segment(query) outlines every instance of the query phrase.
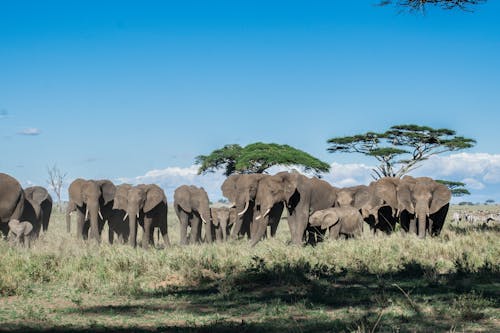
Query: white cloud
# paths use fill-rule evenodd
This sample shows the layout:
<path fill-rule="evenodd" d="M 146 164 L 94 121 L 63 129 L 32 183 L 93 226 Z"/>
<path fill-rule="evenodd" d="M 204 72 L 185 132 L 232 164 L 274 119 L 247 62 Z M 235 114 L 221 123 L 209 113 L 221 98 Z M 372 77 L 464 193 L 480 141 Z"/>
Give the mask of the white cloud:
<path fill-rule="evenodd" d="M 500 183 L 500 154 L 476 153 L 459 153 L 446 156 L 433 156 L 420 168 L 414 171 L 413 174 L 418 175 L 428 175 L 435 178 L 456 179 L 472 178 L 485 183 L 490 184 Z"/>
<path fill-rule="evenodd" d="M 415 176 L 428 176 L 436 179 L 459 180 L 467 184 L 467 188 L 474 194 L 466 200 L 478 200 L 483 196 L 490 196 L 500 200 L 496 195 L 499 187 L 494 184 L 500 184 L 500 155 L 483 153 L 460 153 L 447 156 L 434 156 L 411 174 Z M 198 165 L 193 165 L 188 167 L 170 167 L 148 171 L 143 175 L 131 178 L 120 178 L 117 183 L 126 182 L 134 184 L 145 183 L 156 183 L 164 189 L 169 199 L 173 198 L 173 193 L 177 187 L 184 184 L 204 187 L 213 202 L 223 197 L 220 188 L 225 178 L 221 171 L 204 175 L 197 175 Z M 373 180 L 371 176 L 374 166 L 360 163 L 342 164 L 333 162 L 329 173 L 323 175 L 323 179 L 338 187 L 344 187 L 362 184 L 368 184 Z M 297 167 L 274 166 L 268 170 L 269 175 L 282 171 L 288 171 L 295 169 L 311 177 L 312 172 L 305 172 L 303 168 Z"/>
<path fill-rule="evenodd" d="M 19 135 L 34 136 L 40 135 L 41 133 L 41 131 L 37 128 L 26 128 L 18 132 Z"/>
<path fill-rule="evenodd" d="M 485 185 L 481 182 L 475 179 L 471 178 L 466 178 L 461 181 L 461 182 L 465 183 L 467 188 L 474 190 L 481 190 L 485 188 Z"/>

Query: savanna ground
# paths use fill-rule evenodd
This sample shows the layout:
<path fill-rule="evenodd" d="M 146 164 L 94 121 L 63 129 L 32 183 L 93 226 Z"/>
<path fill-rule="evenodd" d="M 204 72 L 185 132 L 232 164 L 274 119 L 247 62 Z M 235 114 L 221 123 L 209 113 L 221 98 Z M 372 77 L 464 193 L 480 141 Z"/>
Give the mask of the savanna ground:
<path fill-rule="evenodd" d="M 485 332 L 500 331 L 500 224 L 447 223 L 441 235 L 437 238 L 422 240 L 398 232 L 390 236 L 374 236 L 366 232 L 360 239 L 322 243 L 315 248 L 286 245 L 289 235 L 286 221 L 282 220 L 277 239 L 263 241 L 252 250 L 245 241 L 234 241 L 224 244 L 181 247 L 176 245 L 167 249 L 132 249 L 125 245 L 87 244 L 76 240 L 74 234 L 66 234 L 63 214 L 55 212 L 48 232 L 29 249 L 14 247 L 0 240 L 0 331 L 20 332 L 31 331 L 107 332 L 111 331 L 130 332 L 233 332 L 393 332 L 470 331 Z M 177 219 L 171 210 L 169 214 L 169 234 L 173 244 L 178 244 L 179 232 Z M 500 210 L 497 205 L 488 209 Z"/>

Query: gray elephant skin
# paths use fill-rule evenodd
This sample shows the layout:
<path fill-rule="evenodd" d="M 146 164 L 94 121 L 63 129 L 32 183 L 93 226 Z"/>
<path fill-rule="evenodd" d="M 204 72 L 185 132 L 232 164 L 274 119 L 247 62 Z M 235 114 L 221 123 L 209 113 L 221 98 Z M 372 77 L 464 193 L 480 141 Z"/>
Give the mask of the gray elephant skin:
<path fill-rule="evenodd" d="M 268 217 L 275 205 L 279 203 L 285 203 L 288 211 L 288 223 L 291 235 L 291 242 L 298 245 L 302 244 L 308 231 L 308 244 L 314 244 L 323 239 L 324 233 L 318 227 L 314 227 L 309 224 L 309 216 L 316 211 L 332 207 L 336 203 L 338 189 L 332 186 L 327 182 L 316 177 L 310 178 L 303 175 L 297 172 L 280 172 L 275 175 L 266 177 L 260 181 L 255 201 L 257 207 L 259 212 L 256 218 L 259 221 L 256 235 L 251 239 L 251 246 L 255 246 L 265 233 L 268 221 Z"/>
<path fill-rule="evenodd" d="M 180 241 L 181 245 L 200 243 L 202 240 L 202 221 L 205 226 L 205 240 L 208 242 L 212 242 L 212 233 L 210 229 L 210 212 L 208 195 L 205 190 L 201 187 L 182 185 L 175 190 L 174 195 L 174 208 L 180 223 Z M 188 227 L 190 227 L 189 239 L 188 243 Z"/>
<path fill-rule="evenodd" d="M 66 219 L 67 231 L 70 232 L 71 219 L 70 215 L 73 211 L 77 213 L 77 237 L 85 239 L 89 237 L 88 232 L 90 228 L 90 237 L 98 242 L 101 240 L 101 234 L 106 218 L 103 214 L 104 211 L 109 211 L 109 207 L 113 205 L 113 201 L 115 192 L 115 186 L 110 180 L 87 180 L 79 178 L 71 183 L 68 189 L 69 199 L 66 215 Z"/>
<path fill-rule="evenodd" d="M 210 227 L 212 236 L 212 240 L 215 240 L 219 242 L 223 241 L 223 242 L 227 241 L 231 231 L 231 228 L 234 224 L 237 218 L 237 213 L 236 208 L 232 207 L 210 207 L 211 217 L 211 222 Z"/>
<path fill-rule="evenodd" d="M 231 232 L 231 237 L 235 239 L 242 236 L 246 236 L 250 239 L 256 234 L 260 224 L 255 221 L 257 208 L 255 201 L 260 182 L 270 176 L 262 174 L 235 174 L 228 177 L 221 186 L 222 193 L 234 206 L 237 212 L 237 217 Z M 270 235 L 274 238 L 284 207 L 283 202 L 277 202 L 272 207 L 266 218 L 265 223 L 270 226 Z M 265 236 L 265 231 L 261 237 Z"/>
<path fill-rule="evenodd" d="M 118 194 L 114 200 L 113 209 L 123 211 L 117 215 L 122 219 L 122 223 L 128 223 L 129 227 L 118 232 L 128 233 L 128 242 L 131 246 L 136 247 L 137 229 L 137 225 L 142 226 L 143 230 L 142 240 L 141 244 L 143 248 L 148 248 L 149 245 L 154 245 L 154 240 L 153 233 L 156 227 L 162 235 L 164 246 L 169 248 L 170 242 L 168 232 L 168 220 L 167 222 L 168 207 L 167 198 L 163 190 L 158 186 L 154 184 L 143 184 L 132 186 L 126 184 L 119 187 Z M 120 222 L 113 218 L 114 222 L 111 223 L 113 229 L 118 231 Z"/>
<path fill-rule="evenodd" d="M 338 239 L 340 235 L 347 237 L 359 236 L 362 234 L 364 221 L 362 216 L 358 209 L 351 206 L 346 206 L 342 207 L 335 207 L 317 211 L 311 215 L 310 220 L 311 225 L 314 226 L 321 227 L 321 229 L 329 229 L 329 239 Z"/>

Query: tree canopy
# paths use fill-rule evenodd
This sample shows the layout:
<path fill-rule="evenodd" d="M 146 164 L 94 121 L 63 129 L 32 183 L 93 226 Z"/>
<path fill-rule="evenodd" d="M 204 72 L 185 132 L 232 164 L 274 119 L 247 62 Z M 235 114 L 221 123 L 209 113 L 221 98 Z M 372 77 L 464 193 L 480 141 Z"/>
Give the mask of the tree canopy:
<path fill-rule="evenodd" d="M 224 174 L 228 176 L 234 173 L 262 173 L 272 166 L 277 165 L 289 166 L 298 165 L 304 167 L 307 172 L 311 170 L 317 173 L 324 172 L 328 172 L 330 168 L 329 164 L 322 161 L 303 151 L 287 145 L 281 145 L 273 143 L 266 143 L 258 142 L 242 147 L 236 144 L 230 144 L 215 150 L 208 155 L 201 155 L 196 157 L 195 162 L 200 165 L 198 174 L 209 172 L 213 172 L 218 169 L 225 168 Z"/>
<path fill-rule="evenodd" d="M 452 196 L 456 197 L 460 197 L 466 195 L 470 195 L 470 193 L 465 187 L 466 184 L 461 182 L 454 181 L 440 180 L 436 180 L 436 182 L 440 183 L 447 186 L 450 190 L 452 194 Z"/>
<path fill-rule="evenodd" d="M 422 126 L 410 124 L 408 125 L 395 125 L 383 133 L 369 132 L 352 136 L 338 137 L 332 138 L 326 141 L 330 145 L 327 150 L 332 153 L 340 152 L 351 153 L 358 153 L 375 158 L 380 163 L 373 171 L 374 173 L 373 178 L 377 179 L 384 177 L 401 177 L 418 167 L 431 156 L 447 152 L 460 150 L 473 147 L 476 141 L 472 139 L 456 135 L 455 131 L 448 129 L 436 129 L 426 126 Z"/>
<path fill-rule="evenodd" d="M 471 11 L 473 6 L 486 2 L 486 0 L 383 0 L 379 2 L 379 5 L 384 6 L 389 5 L 393 5 L 399 8 L 406 9 L 412 11 L 425 11 L 425 8 L 429 6 L 433 6 L 448 10 L 454 9 L 458 9 L 466 11 Z"/>

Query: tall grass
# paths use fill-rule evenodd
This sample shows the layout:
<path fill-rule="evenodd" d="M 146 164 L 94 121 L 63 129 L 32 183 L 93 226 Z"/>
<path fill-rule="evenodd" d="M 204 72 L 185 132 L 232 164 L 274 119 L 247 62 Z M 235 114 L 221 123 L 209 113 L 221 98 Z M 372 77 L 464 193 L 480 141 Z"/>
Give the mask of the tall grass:
<path fill-rule="evenodd" d="M 41 237 L 30 249 L 15 247 L 4 241 L 0 242 L 0 295 L 28 295 L 38 288 L 48 288 L 61 289 L 68 294 L 81 292 L 103 295 L 135 295 L 173 289 L 180 287 L 208 285 L 227 290 L 238 287 L 242 282 L 251 283 L 265 278 L 277 283 L 294 279 L 300 279 L 301 275 L 316 276 L 340 274 L 421 274 L 431 279 L 447 274 L 487 272 L 500 273 L 500 234 L 498 226 L 469 225 L 464 222 L 458 225 L 447 224 L 440 237 L 421 240 L 416 237 L 398 232 L 389 236 L 373 236 L 367 232 L 359 239 L 324 242 L 315 247 L 303 247 L 287 245 L 288 235 L 286 221 L 282 221 L 277 238 L 263 241 L 254 248 L 250 248 L 245 240 L 233 241 L 222 244 L 206 244 L 183 247 L 175 246 L 165 249 L 134 249 L 124 245 L 110 245 L 105 241 L 100 245 L 77 240 L 74 235 L 66 234 L 63 216 L 56 212 L 51 222 L 49 232 Z M 169 217 L 169 233 L 174 244 L 178 244 L 178 221 L 171 213 Z"/>

